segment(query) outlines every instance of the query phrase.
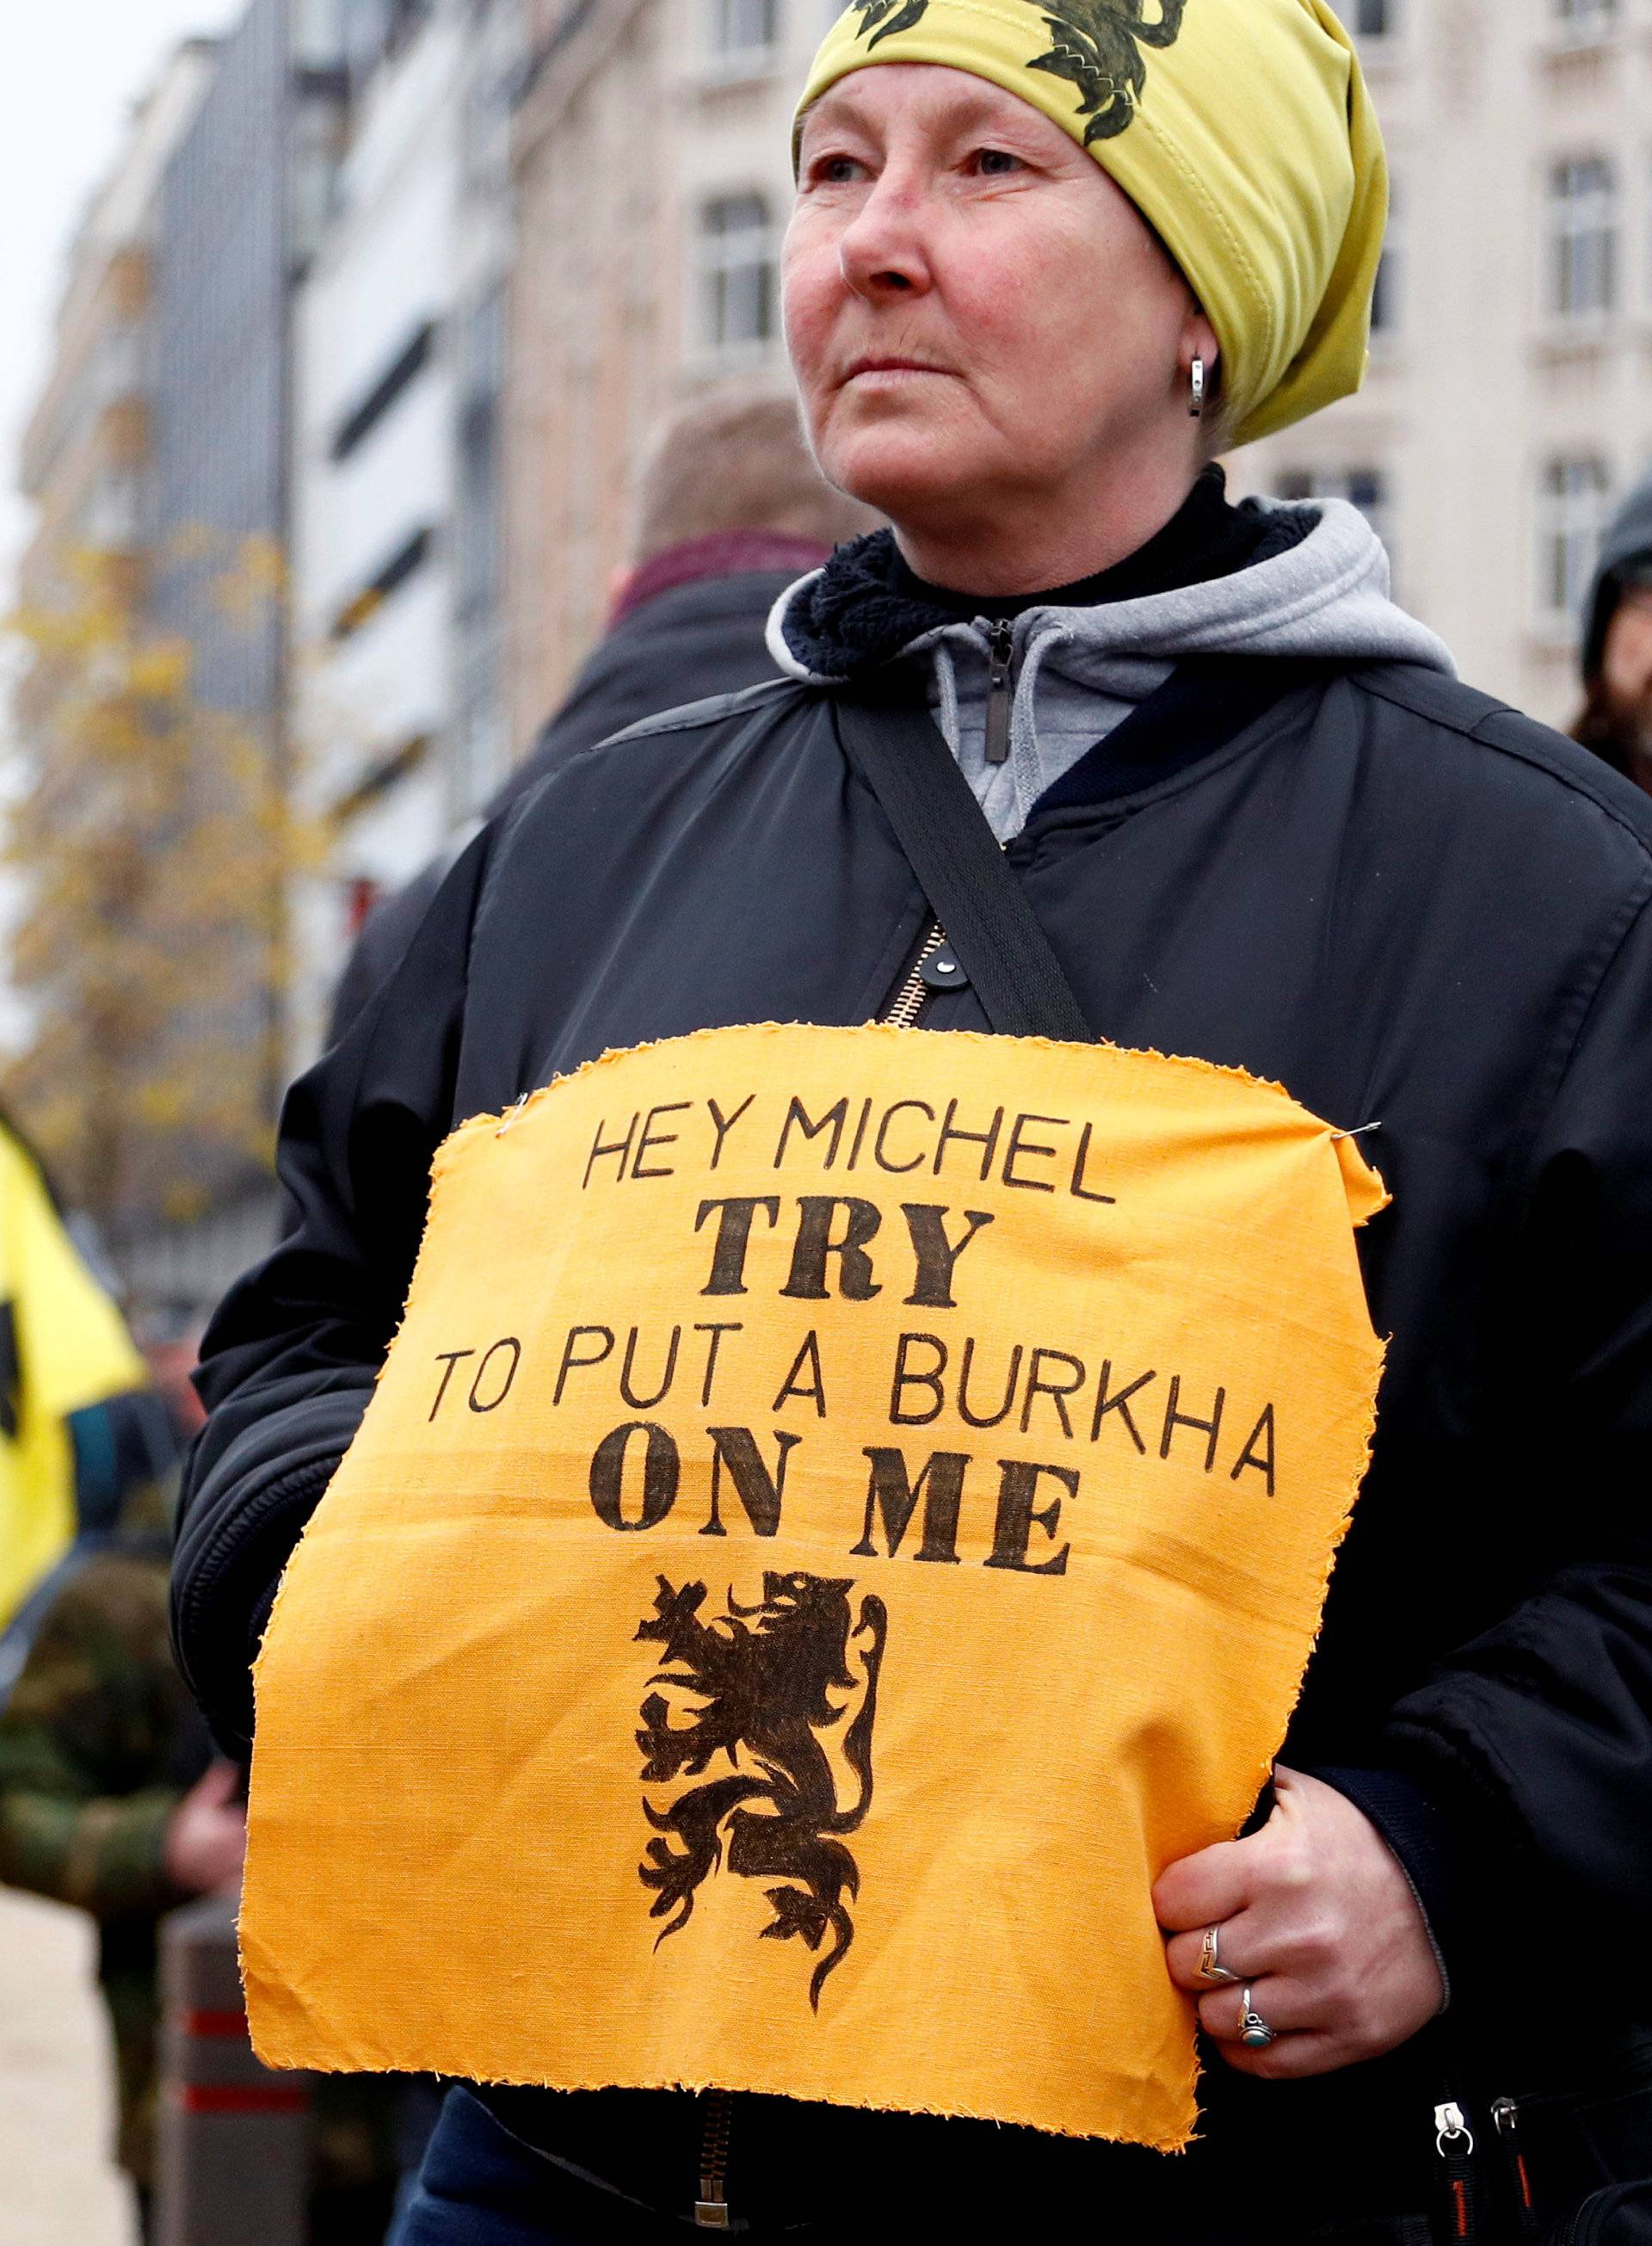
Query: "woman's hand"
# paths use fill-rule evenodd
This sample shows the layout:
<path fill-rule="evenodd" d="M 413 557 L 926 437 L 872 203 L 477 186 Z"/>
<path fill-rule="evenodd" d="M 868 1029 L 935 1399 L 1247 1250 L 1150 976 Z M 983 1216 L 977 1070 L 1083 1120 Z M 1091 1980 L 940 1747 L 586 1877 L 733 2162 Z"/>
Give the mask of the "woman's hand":
<path fill-rule="evenodd" d="M 1251 1836 L 1214 1846 L 1167 1867 L 1153 1890 L 1155 1914 L 1168 1936 L 1167 1961 L 1175 1984 L 1199 1997 L 1200 2022 L 1234 2069 L 1268 2079 L 1321 2074 L 1381 2055 L 1405 2042 L 1440 2011 L 1445 1993 L 1422 1911 L 1401 1866 L 1377 1830 L 1349 1799 L 1321 1780 L 1281 1768 L 1275 1771 L 1276 1805 L 1266 1826 Z M 1204 1931 L 1220 1927 L 1219 1960 L 1242 1981 L 1214 1987 L 1199 1974 Z M 1254 2010 L 1278 2038 L 1262 2049 L 1242 2045 L 1240 2025 L 1246 1984 Z"/>

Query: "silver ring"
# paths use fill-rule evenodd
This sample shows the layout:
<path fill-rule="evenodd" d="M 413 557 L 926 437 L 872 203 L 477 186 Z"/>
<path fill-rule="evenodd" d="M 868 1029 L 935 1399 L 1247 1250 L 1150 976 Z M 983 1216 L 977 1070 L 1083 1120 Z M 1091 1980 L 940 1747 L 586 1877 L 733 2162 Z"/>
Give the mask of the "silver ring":
<path fill-rule="evenodd" d="M 1256 2049 L 1266 2048 L 1276 2040 L 1276 2033 L 1254 2008 L 1252 1988 L 1245 1985 L 1241 1992 L 1241 2040 L 1245 2046 Z"/>
<path fill-rule="evenodd" d="M 1198 1970 L 1199 1977 L 1211 1986 L 1238 1983 L 1242 1977 L 1220 1964 L 1219 1956 L 1220 1926 L 1212 1926 L 1203 1932 Z"/>

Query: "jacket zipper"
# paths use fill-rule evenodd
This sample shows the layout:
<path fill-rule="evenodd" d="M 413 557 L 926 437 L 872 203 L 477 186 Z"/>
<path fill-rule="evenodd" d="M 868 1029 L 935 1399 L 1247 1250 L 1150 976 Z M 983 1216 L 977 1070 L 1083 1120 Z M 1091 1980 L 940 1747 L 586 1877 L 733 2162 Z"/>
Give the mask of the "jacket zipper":
<path fill-rule="evenodd" d="M 1010 753 L 1013 640 L 1013 628 L 1007 620 L 994 623 L 989 637 L 989 675 L 986 718 L 985 758 L 989 765 L 998 766 L 1007 762 Z"/>
<path fill-rule="evenodd" d="M 1449 2100 L 1434 2106 L 1437 2149 L 1446 2168 L 1447 2236 L 1454 2246 L 1472 2246 L 1478 2236 L 1472 2163 L 1474 2141 L 1460 2106 Z"/>
<path fill-rule="evenodd" d="M 880 1019 L 883 1025 L 913 1028 L 931 992 L 923 975 L 926 966 L 946 944 L 945 933 L 938 923 L 932 923 L 922 941 L 908 972 Z"/>
<path fill-rule="evenodd" d="M 1522 2237 L 1535 2235 L 1539 2227 L 1528 2171 L 1519 2141 L 1518 2104 L 1512 2099 L 1501 2096 L 1492 2101 L 1490 2109 L 1505 2154 L 1519 2233 Z"/>
<path fill-rule="evenodd" d="M 734 2093 L 715 2088 L 704 2092 L 704 2115 L 701 2142 L 699 2189 L 694 2217 L 696 2226 L 727 2230 L 731 2225 L 726 2190 Z"/>
<path fill-rule="evenodd" d="M 1012 698 L 1013 626 L 1008 620 L 999 620 L 992 624 L 989 636 L 989 672 L 986 720 L 985 754 L 989 765 L 1001 765 L 1008 760 L 1010 745 L 1010 718 Z M 904 981 L 880 1019 L 884 1025 L 908 1028 L 914 1026 L 931 990 L 924 979 L 924 970 L 948 942 L 943 929 L 937 923 L 931 926 Z"/>

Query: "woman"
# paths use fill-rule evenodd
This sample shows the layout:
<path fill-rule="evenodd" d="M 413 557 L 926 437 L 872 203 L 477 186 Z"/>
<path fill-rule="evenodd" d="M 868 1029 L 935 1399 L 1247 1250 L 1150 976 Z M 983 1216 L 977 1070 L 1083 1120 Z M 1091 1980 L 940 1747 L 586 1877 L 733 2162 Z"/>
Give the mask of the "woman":
<path fill-rule="evenodd" d="M 1208 457 L 1357 386 L 1384 205 L 1382 153 L 1349 44 L 1318 0 L 1212 0 L 1044 10 L 1016 0 L 862 0 L 828 36 L 803 99 L 785 277 L 786 332 L 817 455 L 832 480 L 892 519 L 780 602 L 770 643 L 791 684 L 676 713 L 590 753 L 467 852 L 371 1016 L 292 1094 L 282 1152 L 296 1229 L 219 1314 L 201 1380 L 214 1418 L 196 1458 L 176 1588 L 182 1657 L 224 1737 L 250 1736 L 247 1667 L 282 1566 L 353 1433 L 402 1307 L 432 1152 L 449 1128 L 604 1052 L 718 1024 L 921 1018 L 935 1031 L 985 1025 L 974 990 L 911 980 L 933 917 L 877 801 L 846 764 L 837 708 L 927 700 L 1098 1037 L 1246 1068 L 1365 1140 L 1394 1201 L 1362 1242 L 1372 1321 L 1390 1340 L 1370 1467 L 1273 1791 L 1244 1835 L 1166 1866 L 1154 1894 L 1170 1976 L 1196 1998 L 1210 2052 L 1202 2137 L 1185 2159 L 978 2122 L 745 2099 L 710 2132 L 694 2098 L 654 2092 L 455 2092 L 405 2236 L 411 2243 L 663 2236 L 690 2221 L 834 2239 L 1087 2226 L 1117 2239 L 1425 2241 L 1567 2216 L 1595 2179 L 1590 2138 L 1524 2097 L 1605 2084 L 1632 2174 L 1647 2079 L 1633 2058 L 1642 1999 L 1593 1930 L 1633 1926 L 1652 1898 L 1652 1566 L 1638 1512 L 1652 1429 L 1652 820 L 1637 796 L 1570 746 L 1456 683 L 1438 642 L 1387 602 L 1382 549 L 1346 507 L 1229 507 Z M 1519 2131 L 1500 2171 L 1488 2101 Z"/>

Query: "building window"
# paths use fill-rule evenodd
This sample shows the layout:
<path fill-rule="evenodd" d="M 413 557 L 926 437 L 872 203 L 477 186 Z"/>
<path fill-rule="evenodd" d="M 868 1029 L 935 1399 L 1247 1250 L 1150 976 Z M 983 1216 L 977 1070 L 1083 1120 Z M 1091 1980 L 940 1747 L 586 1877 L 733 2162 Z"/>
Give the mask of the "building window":
<path fill-rule="evenodd" d="M 341 39 L 347 66 L 353 78 L 359 80 L 369 73 L 383 52 L 386 12 L 384 0 L 341 0 Z"/>
<path fill-rule="evenodd" d="M 1567 41 L 1583 42 L 1608 35 L 1616 27 L 1619 13 L 1618 0 L 1553 0 L 1553 16 L 1561 37 Z"/>
<path fill-rule="evenodd" d="M 1583 455 L 1556 459 L 1545 467 L 1540 487 L 1537 544 L 1538 611 L 1547 621 L 1576 621 L 1593 575 L 1609 506 L 1610 479 L 1606 464 L 1599 456 Z"/>
<path fill-rule="evenodd" d="M 778 38 L 778 0 L 710 0 L 710 35 L 711 53 L 721 61 L 768 55 L 777 45 Z"/>
<path fill-rule="evenodd" d="M 432 16 L 433 0 L 343 0 L 341 37 L 347 66 L 353 83 L 358 85 L 380 65 L 411 43 Z"/>
<path fill-rule="evenodd" d="M 432 551 L 433 532 L 428 525 L 413 533 L 388 558 L 372 577 L 338 612 L 330 629 L 335 642 L 348 638 L 377 612 L 384 603 L 425 565 Z"/>
<path fill-rule="evenodd" d="M 461 395 L 459 412 L 457 501 L 454 530 L 455 599 L 458 614 L 467 621 L 491 618 L 499 599 L 501 509 L 500 406 L 504 378 L 506 327 L 504 293 L 500 289 L 472 310 L 460 331 Z"/>
<path fill-rule="evenodd" d="M 1289 500 L 1337 499 L 1351 503 L 1365 518 L 1388 553 L 1391 576 L 1395 574 L 1392 494 L 1386 473 L 1377 467 L 1321 468 L 1288 472 L 1277 481 L 1278 496 Z"/>
<path fill-rule="evenodd" d="M 392 55 L 411 42 L 433 13 L 433 0 L 390 0 L 386 40 L 386 53 Z"/>
<path fill-rule="evenodd" d="M 1591 318 L 1610 312 L 1615 302 L 1617 252 L 1617 188 L 1615 167 L 1606 157 L 1593 157 L 1562 160 L 1551 172 L 1549 194 L 1550 311 L 1560 319 Z"/>
<path fill-rule="evenodd" d="M 1390 37 L 1396 29 L 1400 0 L 1356 0 L 1354 28 L 1359 37 L 1365 38 Z"/>
<path fill-rule="evenodd" d="M 426 321 L 417 329 L 395 359 L 337 428 L 330 448 L 332 459 L 341 461 L 352 453 L 422 371 L 430 359 L 436 334 L 434 323 Z"/>
<path fill-rule="evenodd" d="M 752 355 L 772 341 L 777 330 L 778 272 L 774 229 L 766 198 L 754 193 L 716 199 L 704 208 L 701 222 L 701 262 L 704 342 L 712 351 L 735 357 Z"/>
<path fill-rule="evenodd" d="M 1403 272 L 1402 206 L 1400 182 L 1392 178 L 1387 228 L 1373 292 L 1371 316 L 1372 337 L 1386 339 L 1396 334 L 1402 322 L 1400 296 Z"/>

